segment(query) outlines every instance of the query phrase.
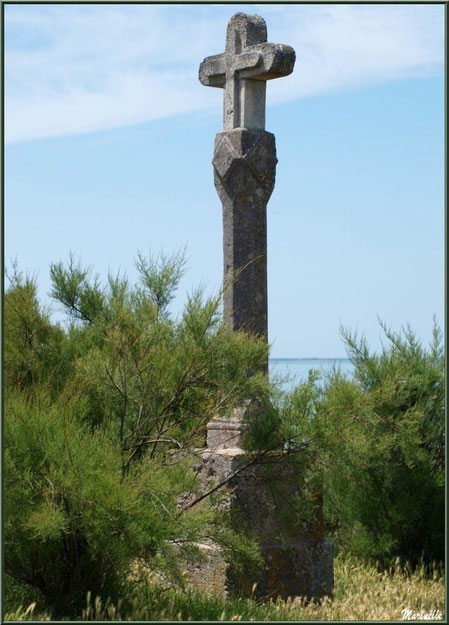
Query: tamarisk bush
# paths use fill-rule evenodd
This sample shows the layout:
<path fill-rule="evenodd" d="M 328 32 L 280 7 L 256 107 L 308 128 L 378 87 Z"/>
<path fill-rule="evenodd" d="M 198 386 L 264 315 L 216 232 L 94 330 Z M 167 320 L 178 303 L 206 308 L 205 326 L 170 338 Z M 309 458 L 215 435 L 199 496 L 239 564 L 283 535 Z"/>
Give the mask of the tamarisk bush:
<path fill-rule="evenodd" d="M 211 537 L 244 566 L 258 561 L 257 550 L 230 527 L 225 514 L 203 503 L 184 509 L 178 505 L 185 493 L 196 491 L 196 478 L 192 468 L 194 460 L 187 451 L 204 444 L 207 421 L 257 394 L 261 401 L 268 400 L 268 382 L 262 374 L 249 375 L 264 364 L 268 351 L 265 342 L 241 333 L 233 333 L 221 325 L 220 298 L 205 298 L 200 289 L 190 296 L 179 319 L 172 318 L 169 307 L 183 272 L 183 255 L 150 259 L 138 255 L 139 284 L 132 286 L 124 276 L 109 277 L 105 286 L 71 257 L 68 262 L 51 265 L 52 294 L 69 316 L 66 328 L 55 324 L 38 303 L 36 282 L 15 269 L 5 298 L 6 372 L 5 427 L 6 525 L 5 560 L 8 579 L 33 589 L 53 616 L 78 614 L 88 592 L 116 600 L 122 595 L 130 564 L 140 560 L 182 585 L 176 552 L 199 558 L 196 543 Z"/>
<path fill-rule="evenodd" d="M 426 350 L 409 327 L 395 333 L 381 323 L 386 341 L 380 354 L 371 353 L 365 340 L 343 329 L 342 335 L 355 370 L 353 378 L 348 380 L 337 368 L 330 372 L 321 387 L 317 383 L 318 373 L 312 371 L 306 384 L 300 385 L 284 400 L 283 413 L 284 439 L 302 437 L 314 462 L 309 463 L 306 481 L 322 492 L 328 536 L 346 551 L 387 562 L 396 557 L 412 563 L 444 560 L 444 359 L 441 332 L 435 322 L 431 347 Z"/>

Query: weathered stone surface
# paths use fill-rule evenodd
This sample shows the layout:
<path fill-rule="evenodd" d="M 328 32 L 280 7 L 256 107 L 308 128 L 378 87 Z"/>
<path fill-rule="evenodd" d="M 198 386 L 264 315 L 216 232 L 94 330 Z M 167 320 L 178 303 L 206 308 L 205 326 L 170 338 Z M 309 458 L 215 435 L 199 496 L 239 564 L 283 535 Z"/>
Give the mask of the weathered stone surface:
<path fill-rule="evenodd" d="M 197 468 L 204 492 L 213 485 L 224 482 L 229 476 L 233 476 L 222 489 L 224 497 L 221 505 L 229 510 L 235 523 L 243 529 L 249 530 L 258 543 L 265 566 L 256 574 L 246 573 L 242 576 L 235 568 L 232 561 L 225 562 L 218 547 L 210 543 L 202 549 L 206 557 L 202 563 L 187 568 L 187 576 L 191 585 L 204 589 L 213 587 L 216 592 L 227 594 L 250 595 L 256 583 L 256 596 L 263 598 L 279 596 L 283 598 L 299 596 L 314 598 L 331 594 L 333 589 L 333 557 L 332 544 L 323 540 L 323 527 L 320 503 L 317 499 L 317 512 L 314 520 L 307 525 L 301 519 L 300 511 L 289 510 L 287 515 L 281 514 L 302 484 L 302 458 L 294 460 L 283 452 L 274 452 L 265 456 L 260 463 L 248 466 L 248 458 L 241 448 L 227 446 L 234 434 L 243 432 L 244 428 L 237 423 L 236 414 L 233 420 L 215 419 L 210 424 L 212 431 L 220 432 L 221 440 L 208 436 L 209 448 L 196 451 L 200 456 Z"/>
<path fill-rule="evenodd" d="M 334 586 L 333 571 L 333 545 L 326 541 L 309 541 L 305 539 L 286 545 L 280 543 L 260 544 L 260 551 L 265 565 L 259 575 L 238 573 L 231 563 L 225 561 L 219 547 L 213 544 L 198 545 L 204 556 L 203 561 L 192 564 L 186 570 L 187 585 L 193 588 L 224 596 L 254 596 L 261 599 L 291 598 L 300 597 L 314 599 L 332 595 Z"/>
<path fill-rule="evenodd" d="M 248 457 L 241 448 L 227 446 L 227 442 L 236 431 L 230 426 L 227 432 L 223 424 L 221 432 L 225 443 L 196 452 L 201 456 L 196 468 L 206 491 L 212 483 L 222 483 L 232 474 L 237 473 L 225 486 L 225 492 L 232 496 L 228 502 L 233 509 L 233 515 L 239 518 L 239 524 L 250 527 L 261 543 L 277 542 L 281 538 L 296 541 L 299 537 L 309 540 L 323 540 L 323 531 L 320 503 L 317 498 L 317 511 L 313 522 L 306 524 L 301 518 L 300 511 L 295 509 L 294 496 L 302 486 L 303 460 L 299 455 L 291 456 L 281 451 L 274 451 L 261 457 L 257 463 L 247 466 Z"/>
<path fill-rule="evenodd" d="M 295 61 L 295 52 L 290 46 L 268 43 L 266 23 L 260 16 L 237 13 L 228 23 L 225 53 L 208 57 L 200 65 L 199 78 L 203 85 L 224 88 L 224 132 L 217 134 L 213 161 L 215 186 L 223 205 L 224 237 L 224 319 L 234 330 L 245 329 L 267 338 L 267 260 L 266 205 L 273 191 L 277 159 L 274 136 L 265 131 L 265 103 L 266 81 L 291 74 Z"/>
<path fill-rule="evenodd" d="M 274 187 L 277 160 L 274 135 L 262 130 L 237 129 L 217 135 L 213 162 L 215 186 L 223 206 L 224 298 L 224 318 L 233 330 L 245 329 L 267 337 L 267 238 L 266 205 Z"/>
<path fill-rule="evenodd" d="M 226 596 L 227 592 L 227 586 L 228 564 L 224 559 L 218 546 L 212 543 L 208 544 L 197 544 L 202 555 L 202 561 L 191 562 L 186 566 L 185 575 L 186 586 L 199 590 L 218 595 Z"/>
<path fill-rule="evenodd" d="M 228 23 L 225 53 L 208 57 L 200 65 L 199 78 L 203 85 L 224 88 L 224 132 L 217 134 L 213 161 L 215 185 L 223 206 L 224 236 L 224 319 L 234 330 L 245 329 L 267 338 L 267 260 L 266 205 L 273 191 L 277 159 L 274 136 L 265 131 L 265 103 L 266 81 L 291 74 L 295 61 L 295 52 L 290 46 L 268 43 L 266 23 L 260 16 L 237 13 Z"/>
<path fill-rule="evenodd" d="M 257 582 L 257 596 L 262 597 L 280 597 L 284 599 L 297 597 L 318 598 L 331 595 L 333 591 L 333 544 L 327 541 L 317 541 L 300 539 L 295 542 L 291 542 L 287 545 L 275 544 L 261 544 L 261 551 L 265 564 L 265 569 L 264 573 Z"/>
<path fill-rule="evenodd" d="M 242 420 L 245 408 L 240 407 L 235 409 L 229 417 L 223 418 L 217 417 L 207 424 L 207 448 L 216 452 L 220 449 L 229 449 L 242 448 L 242 440 L 245 429 Z"/>
<path fill-rule="evenodd" d="M 228 23 L 225 53 L 208 57 L 200 64 L 199 79 L 203 85 L 224 88 L 224 131 L 239 127 L 265 128 L 265 101 L 266 81 L 288 75 L 293 71 L 295 60 L 295 51 L 288 45 L 267 43 L 267 31 L 265 22 L 260 16 L 237 13 Z"/>
<path fill-rule="evenodd" d="M 275 172 L 277 161 L 274 135 L 264 130 L 249 130 L 242 127 L 231 131 L 216 134 L 214 156 L 212 161 L 216 175 L 215 182 L 220 199 L 230 199 L 234 200 L 240 197 L 251 199 L 253 181 L 248 176 L 254 178 L 255 192 L 258 199 L 267 203 L 273 190 L 275 182 Z M 238 176 L 239 170 L 244 173 L 243 179 Z"/>

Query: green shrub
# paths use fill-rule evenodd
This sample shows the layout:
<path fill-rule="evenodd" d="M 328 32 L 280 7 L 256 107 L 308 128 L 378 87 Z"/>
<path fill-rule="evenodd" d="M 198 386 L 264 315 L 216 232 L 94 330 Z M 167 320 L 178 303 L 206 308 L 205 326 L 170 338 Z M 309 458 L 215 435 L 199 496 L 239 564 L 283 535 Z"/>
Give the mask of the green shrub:
<path fill-rule="evenodd" d="M 53 294 L 76 324 L 71 326 L 68 337 L 84 346 L 74 364 L 74 374 L 70 381 L 72 388 L 82 389 L 87 401 L 85 417 L 94 426 L 101 424 L 110 429 L 121 444 L 124 472 L 148 450 L 151 455 L 164 454 L 171 449 L 203 446 L 205 439 L 207 422 L 217 414 L 229 412 L 231 408 L 256 395 L 267 401 L 268 385 L 265 376 L 248 374 L 260 367 L 267 357 L 268 349 L 264 341 L 249 337 L 243 333 L 233 333 L 221 324 L 220 297 L 205 298 L 200 289 L 189 296 L 180 319 L 173 319 L 168 308 L 182 274 L 182 257 L 169 258 L 162 256 L 156 260 L 146 260 L 139 254 L 137 266 L 140 276 L 140 284 L 131 286 L 125 277 L 110 277 L 104 286 L 71 258 L 66 267 L 61 263 L 52 265 Z"/>
<path fill-rule="evenodd" d="M 146 261 L 139 255 L 140 285 L 132 287 L 125 278 L 110 276 L 105 287 L 71 259 L 67 265 L 52 265 L 53 295 L 64 305 L 71 321 L 65 329 L 53 324 L 37 300 L 35 283 L 15 270 L 8 293 L 5 334 L 8 338 L 6 361 L 8 381 L 5 404 L 6 572 L 24 588 L 34 589 L 53 616 L 78 614 L 88 592 L 117 601 L 132 563 L 140 559 L 181 584 L 178 553 L 199 558 L 194 542 L 202 542 L 205 536 L 214 538 L 243 567 L 258 561 L 255 547 L 233 530 L 226 515 L 203 502 L 185 510 L 178 507 L 186 492 L 195 492 L 196 482 L 187 450 L 204 444 L 206 423 L 218 413 L 225 413 L 252 395 L 268 398 L 268 384 L 264 376 L 249 376 L 267 357 L 265 342 L 228 330 L 221 325 L 218 298 L 205 299 L 200 291 L 189 297 L 181 318 L 172 320 L 168 308 L 182 271 L 182 259 L 161 257 L 158 261 Z M 23 603 L 10 583 L 7 592 L 8 609 L 17 609 Z"/>
<path fill-rule="evenodd" d="M 293 451 L 301 467 L 302 484 L 294 504 L 304 518 L 311 521 L 323 494 L 328 535 L 341 548 L 385 561 L 398 556 L 416 563 L 423 554 L 426 561 L 442 559 L 444 537 L 444 366 L 440 332 L 435 326 L 433 346 L 425 351 L 408 328 L 401 336 L 384 328 L 388 343 L 380 355 L 370 354 L 365 341 L 346 333 L 345 340 L 356 370 L 353 381 L 334 371 L 321 387 L 312 371 L 307 382 L 283 397 L 261 372 L 269 351 L 263 340 L 226 329 L 221 323 L 220 298 L 205 298 L 200 290 L 189 297 L 181 316 L 175 320 L 168 310 L 184 268 L 182 255 L 146 260 L 139 254 L 137 265 L 141 282 L 133 287 L 125 277 L 109 277 L 105 285 L 74 261 L 52 265 L 53 296 L 62 304 L 71 321 L 65 329 L 53 323 L 38 301 L 35 282 L 15 271 L 5 298 L 5 366 L 6 372 L 5 427 L 5 564 L 10 581 L 6 587 L 7 610 L 14 612 L 31 599 L 54 617 L 80 615 L 87 593 L 121 603 L 125 613 L 133 610 L 131 596 L 142 585 L 127 578 L 135 562 L 143 562 L 181 584 L 178 549 L 191 559 L 199 556 L 194 544 L 213 537 L 241 570 L 258 564 L 256 547 L 219 509 L 220 493 L 184 511 L 179 505 L 186 493 L 197 489 L 189 449 L 203 446 L 207 421 L 253 398 L 254 420 L 245 444 L 253 459 L 265 448 Z M 219 607 L 213 601 L 207 613 L 214 614 Z"/>
<path fill-rule="evenodd" d="M 137 558 L 150 559 L 168 550 L 172 540 L 182 537 L 187 541 L 198 536 L 199 517 L 177 514 L 177 498 L 182 491 L 194 489 L 194 477 L 180 464 L 162 468 L 160 464 L 147 459 L 122 478 L 120 446 L 99 429 L 92 433 L 81 419 L 83 406 L 80 400 L 51 401 L 41 393 L 31 399 L 14 396 L 8 398 L 5 408 L 6 540 L 6 568 L 10 576 L 40 591 L 55 615 L 75 611 L 80 608 L 87 591 L 117 598 L 131 561 Z"/>
<path fill-rule="evenodd" d="M 52 324 L 49 313 L 40 306 L 37 296 L 37 288 L 36 281 L 30 276 L 24 277 L 15 263 L 13 273 L 10 277 L 10 287 L 5 294 L 4 309 L 5 342 L 4 347 L 4 367 L 6 387 L 7 392 L 14 389 L 19 389 L 25 392 L 32 389 L 34 385 L 51 380 L 51 387 L 60 390 L 63 383 L 64 364 L 67 364 L 64 358 L 64 332 L 58 325 Z"/>
<path fill-rule="evenodd" d="M 340 546 L 362 555 L 386 561 L 397 556 L 415 563 L 423 557 L 426 561 L 443 560 L 444 538 L 444 359 L 439 328 L 435 325 L 433 342 L 429 350 L 424 350 L 409 327 L 401 333 L 392 332 L 383 325 L 387 341 L 380 355 L 370 353 L 366 341 L 343 331 L 349 355 L 355 367 L 354 379 L 347 379 L 337 370 L 332 371 L 321 389 L 312 377 L 309 383 L 298 388 L 287 398 L 284 411 L 286 416 L 284 425 L 294 436 L 300 433 L 314 459 L 309 468 L 309 482 L 324 493 L 324 515 L 331 538 Z"/>

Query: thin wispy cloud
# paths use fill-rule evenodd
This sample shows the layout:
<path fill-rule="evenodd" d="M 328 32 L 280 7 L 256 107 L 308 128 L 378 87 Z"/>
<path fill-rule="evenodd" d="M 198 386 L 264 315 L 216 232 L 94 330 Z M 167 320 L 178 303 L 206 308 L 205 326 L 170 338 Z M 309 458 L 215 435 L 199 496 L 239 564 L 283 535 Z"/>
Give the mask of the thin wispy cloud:
<path fill-rule="evenodd" d="M 224 47 L 225 29 L 228 18 L 238 10 L 261 14 L 268 20 L 269 41 L 292 44 L 297 54 L 297 64 L 294 74 L 287 79 L 273 82 L 269 91 L 270 104 L 275 104 L 323 92 L 407 77 L 434 75 L 443 73 L 444 31 L 443 6 L 426 5 L 219 5 L 6 5 L 5 10 L 6 38 L 5 69 L 5 141 L 10 142 L 104 130 L 184 113 L 217 109 L 217 90 L 203 88 L 197 80 L 198 65 L 205 56 L 221 52 Z"/>

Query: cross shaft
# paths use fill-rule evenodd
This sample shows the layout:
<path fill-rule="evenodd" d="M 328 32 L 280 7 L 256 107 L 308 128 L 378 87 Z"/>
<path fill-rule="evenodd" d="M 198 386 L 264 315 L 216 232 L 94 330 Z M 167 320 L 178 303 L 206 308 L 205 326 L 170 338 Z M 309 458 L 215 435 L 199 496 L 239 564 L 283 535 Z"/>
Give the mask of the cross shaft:
<path fill-rule="evenodd" d="M 208 57 L 200 65 L 199 78 L 203 85 L 224 88 L 224 131 L 216 135 L 213 163 L 215 186 L 223 206 L 223 249 L 224 255 L 223 316 L 226 324 L 233 330 L 245 330 L 267 339 L 268 333 L 267 251 L 266 206 L 274 187 L 277 160 L 274 135 L 265 130 L 265 103 L 266 81 L 291 74 L 295 60 L 295 52 L 290 46 L 268 43 L 265 21 L 260 16 L 238 13 L 228 23 L 225 53 Z"/>

